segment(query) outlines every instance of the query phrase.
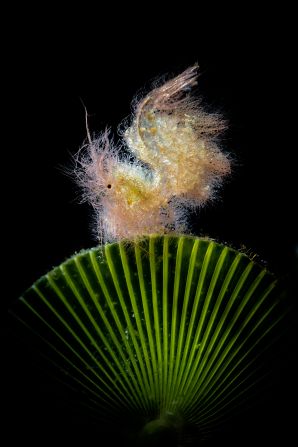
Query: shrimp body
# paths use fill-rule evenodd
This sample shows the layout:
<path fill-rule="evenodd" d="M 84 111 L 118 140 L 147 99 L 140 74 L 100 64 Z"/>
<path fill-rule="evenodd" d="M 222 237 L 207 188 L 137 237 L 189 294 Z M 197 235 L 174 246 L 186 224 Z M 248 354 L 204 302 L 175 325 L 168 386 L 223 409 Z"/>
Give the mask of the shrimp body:
<path fill-rule="evenodd" d="M 80 182 L 87 191 L 87 196 L 96 208 L 101 236 L 107 241 L 136 237 L 148 233 L 163 233 L 179 229 L 185 229 L 185 215 L 187 206 L 200 206 L 213 197 L 224 176 L 230 173 L 230 159 L 218 147 L 218 137 L 225 127 L 224 121 L 216 114 L 207 114 L 198 103 L 188 95 L 188 90 L 196 84 L 197 66 L 188 69 L 180 75 L 161 86 L 152 90 L 144 99 L 137 104 L 131 125 L 124 132 L 123 143 L 137 160 L 121 160 L 119 153 L 109 140 L 108 133 L 104 133 L 95 146 L 92 141 L 80 165 L 79 174 Z"/>

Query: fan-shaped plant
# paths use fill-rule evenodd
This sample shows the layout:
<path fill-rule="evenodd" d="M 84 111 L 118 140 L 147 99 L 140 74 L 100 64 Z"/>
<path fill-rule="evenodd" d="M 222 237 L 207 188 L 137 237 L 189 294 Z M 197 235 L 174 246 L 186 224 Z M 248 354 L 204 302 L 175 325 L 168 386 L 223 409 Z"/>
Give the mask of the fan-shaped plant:
<path fill-rule="evenodd" d="M 172 429 L 178 436 L 183 436 L 185 426 L 194 425 L 204 437 L 257 389 L 256 384 L 262 376 L 262 354 L 271 344 L 278 323 L 282 317 L 280 300 L 275 292 L 275 281 L 272 275 L 249 259 L 246 255 L 213 241 L 183 236 L 161 236 L 152 235 L 136 243 L 117 243 L 79 253 L 53 270 L 34 284 L 19 301 L 14 311 L 17 318 L 32 329 L 49 348 L 47 354 L 67 380 L 80 390 L 86 404 L 100 422 L 110 423 L 131 416 L 132 427 L 138 414 L 137 433 L 150 436 L 162 427 Z"/>

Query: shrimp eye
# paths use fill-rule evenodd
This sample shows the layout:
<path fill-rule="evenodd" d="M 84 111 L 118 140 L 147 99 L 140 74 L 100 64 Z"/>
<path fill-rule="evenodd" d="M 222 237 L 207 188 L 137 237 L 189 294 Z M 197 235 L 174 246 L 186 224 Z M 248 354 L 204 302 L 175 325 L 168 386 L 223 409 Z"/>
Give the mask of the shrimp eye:
<path fill-rule="evenodd" d="M 107 187 L 109 189 L 111 189 L 112 185 L 110 184 L 108 184 Z"/>

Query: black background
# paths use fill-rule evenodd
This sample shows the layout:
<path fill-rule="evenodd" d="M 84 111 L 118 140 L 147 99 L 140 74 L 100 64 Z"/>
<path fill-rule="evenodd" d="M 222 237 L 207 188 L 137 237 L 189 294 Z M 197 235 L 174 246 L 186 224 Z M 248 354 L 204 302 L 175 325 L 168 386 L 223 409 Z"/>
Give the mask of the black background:
<path fill-rule="evenodd" d="M 11 280 L 8 298 L 9 303 L 15 299 L 40 276 L 78 250 L 97 245 L 92 230 L 92 210 L 85 204 L 79 204 L 79 191 L 65 172 L 71 165 L 71 160 L 86 138 L 83 102 L 88 110 L 90 130 L 97 133 L 108 124 L 116 135 L 117 124 L 130 113 L 130 101 L 139 89 L 149 90 L 151 80 L 163 74 L 175 75 L 195 62 L 199 63 L 201 74 L 197 90 L 213 110 L 221 110 L 230 124 L 222 144 L 235 158 L 233 175 L 222 190 L 220 199 L 192 217 L 192 229 L 195 234 L 206 235 L 230 243 L 236 248 L 246 248 L 259 255 L 278 276 L 292 278 L 295 274 L 297 242 L 294 218 L 295 200 L 295 150 L 292 132 L 290 105 L 292 98 L 291 74 L 294 61 L 290 50 L 291 36 L 290 14 L 275 10 L 275 16 L 252 9 L 226 19 L 220 13 L 216 21 L 211 13 L 205 14 L 184 5 L 175 18 L 161 12 L 155 4 L 134 19 L 126 22 L 120 10 L 94 11 L 75 19 L 59 11 L 32 11 L 38 18 L 30 17 L 30 10 L 17 27 L 10 49 L 9 82 L 4 87 L 9 92 L 12 130 L 7 152 L 12 156 L 7 168 L 8 188 L 11 193 L 9 219 L 12 235 L 9 241 L 13 258 L 17 263 L 17 276 Z M 53 398 L 53 392 L 29 365 L 28 358 L 14 350 L 9 361 L 9 429 L 13 440 L 29 441 L 37 445 L 41 436 L 68 441 L 83 440 L 99 442 L 100 435 L 93 426 L 67 415 L 67 410 Z M 277 441 L 282 445 L 291 445 L 295 424 L 293 404 L 295 378 L 293 357 L 295 348 L 291 333 L 284 345 L 285 366 L 271 398 L 248 416 L 245 422 L 237 421 L 233 429 L 221 435 L 221 443 L 256 445 Z"/>

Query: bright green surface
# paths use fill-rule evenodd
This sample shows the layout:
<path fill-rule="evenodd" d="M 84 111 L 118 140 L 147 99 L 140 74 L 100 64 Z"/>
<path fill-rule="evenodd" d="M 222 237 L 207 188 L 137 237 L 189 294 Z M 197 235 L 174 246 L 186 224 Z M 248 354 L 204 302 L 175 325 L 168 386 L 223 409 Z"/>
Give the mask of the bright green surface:
<path fill-rule="evenodd" d="M 107 245 L 102 249 L 91 249 L 76 255 L 40 279 L 23 296 L 14 310 L 16 316 L 44 342 L 44 355 L 49 358 L 63 377 L 64 382 L 82 390 L 85 405 L 99 418 L 109 420 L 122 412 L 142 415 L 146 421 L 170 414 L 196 424 L 206 433 L 250 394 L 259 378 L 259 360 L 271 341 L 271 332 L 282 316 L 277 310 L 279 302 L 274 293 L 274 277 L 243 254 L 215 242 L 192 237 L 156 236 L 145 237 L 139 244 L 123 243 Z"/>

